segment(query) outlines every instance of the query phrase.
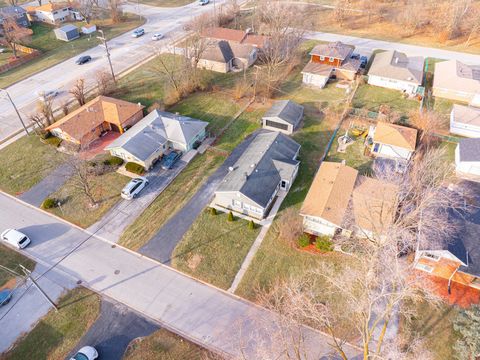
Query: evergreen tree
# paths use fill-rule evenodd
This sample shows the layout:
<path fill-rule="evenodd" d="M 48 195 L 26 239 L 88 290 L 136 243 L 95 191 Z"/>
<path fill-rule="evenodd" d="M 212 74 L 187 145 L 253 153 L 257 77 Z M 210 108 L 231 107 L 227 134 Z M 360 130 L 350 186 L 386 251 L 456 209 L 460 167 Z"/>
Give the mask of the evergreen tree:
<path fill-rule="evenodd" d="M 455 357 L 459 360 L 475 360 L 480 354 L 480 305 L 472 305 L 469 309 L 465 309 L 460 312 L 454 320 L 453 328 L 459 333 L 460 337 L 454 345 Z"/>

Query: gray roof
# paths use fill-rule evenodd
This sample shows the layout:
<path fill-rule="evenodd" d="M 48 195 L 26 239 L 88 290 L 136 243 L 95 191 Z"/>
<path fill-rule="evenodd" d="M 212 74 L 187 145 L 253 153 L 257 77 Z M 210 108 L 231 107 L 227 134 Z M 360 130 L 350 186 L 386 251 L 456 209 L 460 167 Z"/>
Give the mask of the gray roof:
<path fill-rule="evenodd" d="M 234 57 L 242 59 L 247 59 L 249 58 L 252 51 L 256 51 L 256 49 L 254 46 L 247 44 L 240 44 L 232 42 L 229 42 L 230 47 L 233 53 Z"/>
<path fill-rule="evenodd" d="M 75 26 L 71 24 L 67 24 L 63 26 L 58 29 L 55 30 L 59 30 L 64 32 L 68 32 L 73 30 L 77 30 L 78 32 L 78 28 Z"/>
<path fill-rule="evenodd" d="M 282 133 L 271 131 L 260 131 L 249 145 L 242 155 L 237 161 L 233 167 L 233 171 L 229 172 L 216 191 L 223 192 L 234 192 L 238 191 L 262 207 L 266 207 L 279 182 L 283 178 L 289 178 L 299 163 L 295 158 L 301 146 L 290 138 Z"/>
<path fill-rule="evenodd" d="M 354 47 L 343 43 L 339 41 L 333 42 L 326 44 L 320 44 L 314 47 L 310 53 L 310 55 L 315 55 L 341 59 L 342 61 L 346 59 L 350 54 L 353 51 Z"/>
<path fill-rule="evenodd" d="M 454 103 L 452 113 L 453 111 L 454 121 L 456 122 L 474 126 L 480 126 L 480 108 L 478 108 L 456 104 Z"/>
<path fill-rule="evenodd" d="M 423 81 L 424 57 L 408 57 L 403 53 L 395 51 L 385 51 L 387 52 L 377 53 L 374 58 L 368 74 L 382 77 L 409 82 L 421 85 Z"/>
<path fill-rule="evenodd" d="M 466 139 L 461 139 L 458 145 L 459 147 L 459 151 L 460 161 L 473 162 L 480 161 L 480 138 L 464 138 Z"/>
<path fill-rule="evenodd" d="M 472 93 L 474 94 L 480 92 L 480 66 L 476 65 L 468 65 L 456 60 L 449 60 L 436 63 L 435 68 L 433 82 L 433 88 L 445 89 L 452 91 L 460 91 L 464 93 Z"/>
<path fill-rule="evenodd" d="M 120 147 L 126 150 L 140 160 L 145 161 L 162 145 L 168 141 L 178 143 L 185 145 L 189 144 L 195 136 L 204 130 L 209 123 L 202 121 L 158 110 L 154 110 L 104 149 L 108 150 Z"/>
<path fill-rule="evenodd" d="M 206 48 L 201 55 L 201 59 L 219 62 L 226 63 L 230 62 L 234 57 L 234 55 L 229 43 L 223 40 L 221 41 L 214 41 L 208 44 Z"/>
<path fill-rule="evenodd" d="M 306 66 L 303 68 L 302 73 L 308 73 L 316 75 L 321 75 L 329 78 L 333 70 L 333 67 L 329 65 L 321 63 L 318 63 L 310 61 L 311 62 L 308 62 Z"/>
<path fill-rule="evenodd" d="M 17 6 L 6 6 L 0 8 L 0 16 L 16 15 L 19 14 L 21 15 L 26 13 L 26 10 L 21 7 Z"/>
<path fill-rule="evenodd" d="M 278 118 L 288 123 L 293 125 L 295 127 L 299 123 L 303 116 L 304 108 L 300 105 L 290 100 L 279 100 L 274 102 L 270 109 L 266 112 L 263 118 L 267 118 L 271 119 L 274 118 Z"/>

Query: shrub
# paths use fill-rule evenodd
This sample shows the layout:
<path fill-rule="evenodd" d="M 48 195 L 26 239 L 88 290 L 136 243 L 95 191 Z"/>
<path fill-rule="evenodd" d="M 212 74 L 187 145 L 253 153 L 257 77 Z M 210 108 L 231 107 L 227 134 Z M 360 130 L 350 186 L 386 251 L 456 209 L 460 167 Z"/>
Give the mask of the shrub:
<path fill-rule="evenodd" d="M 110 156 L 110 157 L 104 160 L 103 163 L 104 165 L 109 166 L 117 166 L 117 167 L 123 164 L 123 159 L 120 158 L 115 156 Z"/>
<path fill-rule="evenodd" d="M 52 136 L 50 132 L 48 131 L 46 131 L 42 130 L 39 136 L 40 136 L 41 139 L 45 140 Z"/>
<path fill-rule="evenodd" d="M 129 162 L 127 163 L 126 163 L 125 167 L 127 171 L 134 173 L 138 175 L 143 175 L 145 172 L 145 168 L 137 163 Z"/>
<path fill-rule="evenodd" d="M 62 139 L 53 136 L 49 136 L 51 137 L 47 137 L 44 141 L 46 141 L 44 142 L 55 147 L 58 147 L 62 141 Z"/>
<path fill-rule="evenodd" d="M 57 202 L 56 199 L 52 198 L 46 198 L 43 202 L 41 206 L 44 209 L 51 209 L 56 207 L 57 206 Z"/>
<path fill-rule="evenodd" d="M 298 239 L 298 246 L 302 248 L 306 247 L 306 246 L 310 245 L 310 237 L 306 234 L 302 234 Z"/>
<path fill-rule="evenodd" d="M 232 212 L 231 211 L 228 213 L 227 220 L 230 222 L 234 221 L 234 217 Z"/>
<path fill-rule="evenodd" d="M 256 226 L 255 227 L 255 222 L 254 224 L 253 220 L 250 220 L 248 224 L 248 228 L 251 230 L 254 230 Z"/>
<path fill-rule="evenodd" d="M 210 209 L 210 214 L 215 216 L 216 214 L 217 216 L 217 212 L 216 208 L 212 207 Z"/>
<path fill-rule="evenodd" d="M 319 236 L 316 240 L 316 248 L 322 251 L 327 252 L 333 251 L 334 248 L 333 243 L 329 237 L 327 236 Z"/>

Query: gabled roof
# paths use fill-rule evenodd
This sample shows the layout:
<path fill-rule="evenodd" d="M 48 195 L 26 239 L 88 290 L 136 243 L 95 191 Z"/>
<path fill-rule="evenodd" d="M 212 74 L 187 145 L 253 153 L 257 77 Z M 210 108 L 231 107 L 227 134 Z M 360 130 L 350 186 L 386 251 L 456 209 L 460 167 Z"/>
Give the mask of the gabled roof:
<path fill-rule="evenodd" d="M 54 30 L 59 30 L 64 32 L 68 32 L 73 30 L 77 30 L 78 32 L 78 28 L 75 26 L 71 24 L 67 24 L 62 26 L 59 28 Z"/>
<path fill-rule="evenodd" d="M 341 163 L 323 161 L 308 192 L 299 214 L 304 215 L 322 218 L 338 226 L 342 225 L 347 210 L 358 173 L 358 171 Z"/>
<path fill-rule="evenodd" d="M 277 100 L 273 104 L 263 117 L 264 118 L 278 118 L 286 122 L 295 126 L 299 123 L 303 115 L 304 107 L 290 100 Z"/>
<path fill-rule="evenodd" d="M 318 63 L 310 61 L 307 64 L 302 71 L 302 74 L 307 73 L 317 75 L 321 75 L 326 77 L 330 76 L 333 70 L 333 67 L 329 65 L 321 63 Z"/>
<path fill-rule="evenodd" d="M 354 47 L 343 43 L 339 41 L 335 42 L 331 42 L 326 44 L 320 44 L 315 46 L 310 53 L 310 55 L 314 55 L 327 57 L 340 59 L 342 61 L 346 59 L 350 54 L 353 51 Z"/>
<path fill-rule="evenodd" d="M 460 140 L 457 146 L 459 147 L 459 160 L 462 162 L 480 162 L 480 138 L 465 138 Z"/>
<path fill-rule="evenodd" d="M 122 100 L 104 96 L 99 96 L 81 107 L 70 113 L 65 117 L 46 128 L 47 131 L 59 128 L 73 138 L 79 140 L 84 136 L 96 128 L 105 121 L 112 122 L 117 122 L 121 124 L 129 119 L 144 108 L 143 106 Z"/>
<path fill-rule="evenodd" d="M 72 5 L 66 2 L 50 2 L 39 6 L 27 6 L 26 9 L 29 12 L 41 11 L 46 12 L 52 12 L 61 9 L 67 8 L 71 6 L 73 6 Z"/>
<path fill-rule="evenodd" d="M 448 60 L 450 61 L 439 62 L 435 64 L 435 69 L 434 73 L 433 86 L 435 88 L 454 90 L 470 93 L 480 93 L 480 66 L 470 65 L 465 64 L 457 60 Z"/>
<path fill-rule="evenodd" d="M 355 72 L 355 74 L 359 70 L 361 65 L 361 61 L 359 59 L 355 59 L 349 58 L 343 62 L 339 68 L 343 70 Z"/>
<path fill-rule="evenodd" d="M 471 106 L 467 106 L 455 104 L 454 103 L 452 111 L 454 116 L 454 122 L 465 124 L 465 125 L 480 126 L 480 108 L 476 108 Z"/>
<path fill-rule="evenodd" d="M 229 43 L 223 40 L 221 41 L 215 41 L 210 43 L 206 48 L 201 55 L 201 59 L 212 61 L 225 63 L 229 63 L 234 57 L 234 55 Z"/>
<path fill-rule="evenodd" d="M 416 129 L 406 127 L 402 126 L 379 121 L 375 128 L 373 139 L 374 142 L 383 144 L 390 145 L 414 151 L 416 147 L 417 131 Z"/>
<path fill-rule="evenodd" d="M 121 148 L 129 152 L 141 161 L 145 161 L 163 145 L 168 141 L 181 144 L 186 146 L 200 133 L 207 127 L 208 123 L 203 121 L 158 110 L 154 110 L 104 149 L 109 150 L 116 148 Z"/>
<path fill-rule="evenodd" d="M 13 15 L 21 15 L 26 13 L 25 9 L 19 6 L 6 6 L 0 8 L 0 16 L 6 15 L 4 16 Z"/>
<path fill-rule="evenodd" d="M 268 41 L 268 37 L 263 35 L 248 33 L 245 31 L 226 28 L 218 27 L 212 27 L 205 29 L 201 32 L 201 36 L 208 38 L 227 41 L 242 44 L 248 44 L 260 48 L 264 47 Z"/>
<path fill-rule="evenodd" d="M 387 51 L 385 52 L 377 53 L 374 58 L 369 71 L 367 75 L 373 75 L 391 79 L 414 83 L 414 84 L 421 85 L 423 81 L 424 59 L 423 57 L 408 57 L 403 53 L 395 51 Z"/>
<path fill-rule="evenodd" d="M 260 206 L 266 207 L 277 187 L 283 175 L 291 175 L 300 162 L 294 159 L 300 148 L 300 145 L 284 134 L 277 132 L 264 130 L 259 132 L 233 166 L 233 170 L 228 173 L 218 188 L 217 192 L 239 192 Z"/>

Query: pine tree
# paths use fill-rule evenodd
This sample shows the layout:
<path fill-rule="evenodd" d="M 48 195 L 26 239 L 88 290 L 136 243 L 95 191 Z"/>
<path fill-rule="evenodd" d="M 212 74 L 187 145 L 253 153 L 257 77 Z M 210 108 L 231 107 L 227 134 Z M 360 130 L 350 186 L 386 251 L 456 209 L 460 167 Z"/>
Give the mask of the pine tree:
<path fill-rule="evenodd" d="M 230 222 L 234 221 L 234 217 L 232 212 L 230 211 L 228 214 L 227 220 Z"/>
<path fill-rule="evenodd" d="M 255 222 L 254 224 L 253 220 L 250 220 L 248 224 L 248 228 L 251 230 L 254 230 L 255 228 Z"/>
<path fill-rule="evenodd" d="M 480 305 L 473 305 L 468 309 L 461 310 L 455 319 L 453 324 L 454 330 L 460 334 L 460 337 L 454 345 L 455 357 L 460 360 L 475 360 L 480 354 Z"/>

